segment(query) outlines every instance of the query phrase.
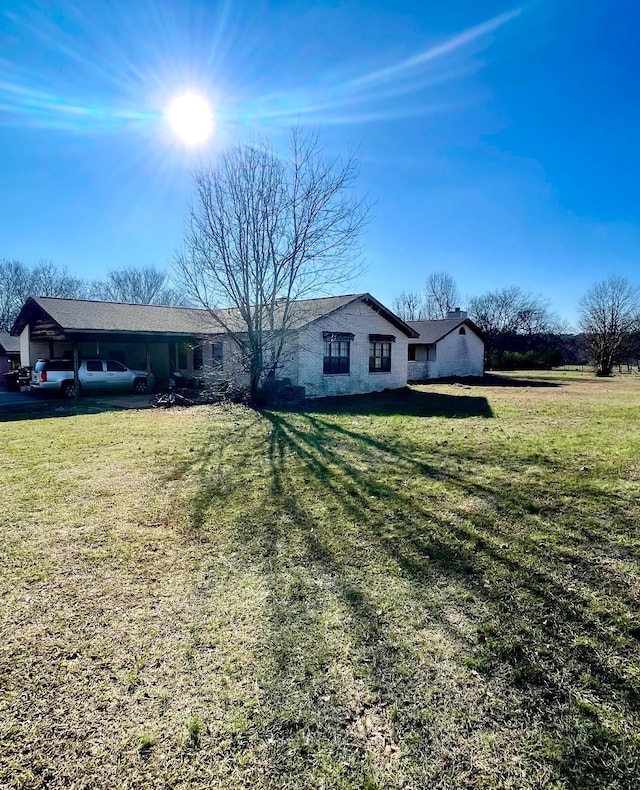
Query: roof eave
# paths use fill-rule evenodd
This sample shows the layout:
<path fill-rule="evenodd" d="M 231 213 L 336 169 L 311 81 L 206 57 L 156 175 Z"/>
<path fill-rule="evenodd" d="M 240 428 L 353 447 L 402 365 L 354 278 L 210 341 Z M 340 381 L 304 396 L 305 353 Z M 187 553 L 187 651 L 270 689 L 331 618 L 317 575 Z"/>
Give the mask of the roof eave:
<path fill-rule="evenodd" d="M 86 327 L 81 328 L 75 327 L 60 327 L 63 333 L 69 335 L 87 334 L 110 335 L 148 336 L 153 337 L 160 335 L 165 335 L 177 337 L 191 338 L 205 336 L 225 335 L 225 332 L 187 331 L 182 332 L 167 330 L 127 330 L 114 328 L 110 329 L 98 329 Z"/>
<path fill-rule="evenodd" d="M 469 326 L 480 339 L 484 342 L 487 342 L 484 334 L 471 319 L 465 318 L 460 320 L 457 324 L 453 325 L 450 329 L 438 336 L 427 344 L 435 344 L 453 332 L 461 326 L 465 325 Z M 420 338 L 420 333 L 417 333 L 417 337 Z M 443 321 L 447 319 L 439 319 Z"/>
<path fill-rule="evenodd" d="M 478 327 L 476 323 L 471 320 L 470 318 L 465 319 L 465 323 L 469 325 L 482 341 L 486 343 L 486 336 L 484 332 Z"/>
<path fill-rule="evenodd" d="M 29 296 L 22 307 L 9 332 L 10 336 L 20 336 L 27 323 L 24 315 L 35 306 L 39 310 L 50 320 L 64 332 L 63 328 L 59 324 L 39 302 L 37 298 L 33 296 Z"/>
<path fill-rule="evenodd" d="M 405 334 L 408 338 L 415 338 L 419 337 L 419 333 L 411 327 L 398 316 L 387 308 L 370 294 L 366 293 L 361 296 L 361 300 L 368 304 L 386 319 L 390 323 Z"/>

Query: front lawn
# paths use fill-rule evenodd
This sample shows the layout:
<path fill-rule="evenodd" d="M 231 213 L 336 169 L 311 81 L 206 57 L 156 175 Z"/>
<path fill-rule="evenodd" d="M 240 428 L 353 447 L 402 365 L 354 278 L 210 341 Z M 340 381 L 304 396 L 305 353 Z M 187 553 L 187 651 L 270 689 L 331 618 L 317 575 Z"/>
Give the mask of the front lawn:
<path fill-rule="evenodd" d="M 297 412 L 199 407 L 188 410 L 111 412 L 0 422 L 0 786 L 10 788 L 397 788 L 639 788 L 640 784 L 640 378 L 598 379 L 576 372 L 490 376 L 484 383 L 417 386 L 404 392 L 319 402 Z"/>

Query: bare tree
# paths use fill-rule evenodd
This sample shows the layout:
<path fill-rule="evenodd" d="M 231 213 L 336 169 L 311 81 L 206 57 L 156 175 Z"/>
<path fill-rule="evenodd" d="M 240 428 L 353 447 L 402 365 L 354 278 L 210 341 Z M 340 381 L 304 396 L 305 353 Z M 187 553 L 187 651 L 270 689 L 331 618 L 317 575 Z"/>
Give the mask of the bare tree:
<path fill-rule="evenodd" d="M 14 260 L 0 259 L 0 331 L 9 331 L 21 306 L 29 294 L 30 271 L 26 265 L 19 261 Z"/>
<path fill-rule="evenodd" d="M 33 269 L 31 273 L 30 292 L 35 295 L 65 298 L 83 298 L 87 296 L 88 287 L 85 281 L 70 274 L 65 266 L 59 266 L 48 260 L 41 260 Z"/>
<path fill-rule="evenodd" d="M 87 287 L 84 281 L 69 274 L 65 267 L 59 267 L 49 261 L 42 261 L 32 268 L 17 260 L 0 259 L 0 331 L 9 331 L 21 307 L 30 295 L 48 296 L 72 298 L 80 298 L 86 295 Z"/>
<path fill-rule="evenodd" d="M 322 153 L 317 135 L 294 129 L 290 133 L 288 158 L 280 158 L 269 146 L 238 146 L 220 157 L 214 165 L 202 169 L 195 177 L 195 200 L 187 222 L 184 250 L 176 259 L 176 271 L 189 296 L 209 311 L 213 323 L 230 336 L 241 350 L 249 377 L 250 397 L 255 403 L 262 385 L 277 372 L 287 337 L 298 318 L 296 301 L 332 291 L 349 280 L 359 271 L 360 251 L 357 238 L 368 215 L 368 204 L 351 193 L 358 170 L 353 155 L 344 161 L 330 160 Z"/>
<path fill-rule="evenodd" d="M 179 306 L 185 304 L 185 297 L 175 288 L 171 284 L 167 273 L 152 266 L 140 267 L 131 266 L 123 269 L 110 271 L 105 280 L 94 281 L 91 286 L 91 296 L 96 299 L 137 304 L 150 304 Z"/>
<path fill-rule="evenodd" d="M 444 272 L 433 272 L 428 276 L 425 287 L 425 304 L 424 311 L 426 319 L 445 319 L 449 311 L 454 309 L 460 302 L 460 296 L 455 282 L 451 276 Z"/>
<path fill-rule="evenodd" d="M 581 299 L 578 309 L 580 328 L 585 335 L 589 352 L 596 366 L 597 374 L 603 376 L 610 375 L 617 356 L 624 344 L 628 343 L 633 332 L 640 328 L 640 289 L 621 276 L 612 276 L 592 286 Z"/>
<path fill-rule="evenodd" d="M 561 331 L 561 323 L 541 296 L 526 292 L 517 286 L 511 286 L 472 298 L 469 302 L 469 315 L 485 335 L 485 355 L 490 365 L 493 355 L 500 356 L 504 351 L 517 350 L 529 351 L 532 344 L 538 341 L 541 336 Z"/>
<path fill-rule="evenodd" d="M 469 305 L 469 313 L 473 320 L 485 334 L 495 336 L 503 334 L 534 334 L 550 331 L 556 327 L 557 319 L 551 311 L 547 302 L 540 296 L 525 292 L 517 286 L 512 286 L 471 298 Z"/>
<path fill-rule="evenodd" d="M 424 305 L 420 294 L 416 292 L 402 292 L 400 295 L 394 298 L 392 304 L 394 312 L 401 318 L 406 321 L 417 320 L 422 320 L 425 318 Z"/>

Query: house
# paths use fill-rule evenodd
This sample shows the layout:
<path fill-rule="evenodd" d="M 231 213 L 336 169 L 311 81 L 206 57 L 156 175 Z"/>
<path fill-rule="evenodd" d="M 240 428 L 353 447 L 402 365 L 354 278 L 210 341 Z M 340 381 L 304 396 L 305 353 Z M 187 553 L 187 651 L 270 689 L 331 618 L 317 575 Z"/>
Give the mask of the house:
<path fill-rule="evenodd" d="M 304 387 L 307 398 L 362 393 L 404 387 L 407 383 L 408 340 L 417 337 L 417 332 L 368 293 L 296 302 L 295 335 L 283 360 L 281 375 L 291 379 L 292 383 Z"/>
<path fill-rule="evenodd" d="M 12 328 L 12 334 L 19 337 L 22 365 L 33 364 L 37 358 L 72 357 L 102 357 L 115 359 L 131 367 L 151 371 L 161 386 L 175 369 L 188 376 L 209 374 L 227 378 L 243 376 L 243 352 L 208 310 L 32 296 L 25 302 Z M 304 387 L 307 398 L 362 393 L 406 386 L 407 380 L 408 340 L 418 338 L 418 332 L 367 293 L 303 300 L 292 303 L 285 344 L 278 371 L 278 378 L 288 378 L 293 386 Z M 237 310 L 221 310 L 218 317 L 241 337 L 243 325 Z"/>
<path fill-rule="evenodd" d="M 0 387 L 6 387 L 8 382 L 6 374 L 18 368 L 20 363 L 20 346 L 19 339 L 4 332 L 0 332 Z"/>
<path fill-rule="evenodd" d="M 420 381 L 434 378 L 482 376 L 484 372 L 484 338 L 481 331 L 468 317 L 466 312 L 457 308 L 449 312 L 446 319 L 417 321 L 408 321 L 409 326 L 417 332 L 418 338 L 408 340 L 408 381 Z"/>

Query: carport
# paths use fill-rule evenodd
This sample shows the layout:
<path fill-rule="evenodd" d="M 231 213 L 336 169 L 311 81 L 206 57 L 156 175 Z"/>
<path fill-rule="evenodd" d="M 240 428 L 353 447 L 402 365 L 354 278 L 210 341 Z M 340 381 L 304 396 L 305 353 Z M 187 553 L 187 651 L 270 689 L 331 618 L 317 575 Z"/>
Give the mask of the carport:
<path fill-rule="evenodd" d="M 72 358 L 77 369 L 78 359 L 96 357 L 117 360 L 132 368 L 145 370 L 153 374 L 159 386 L 165 384 L 173 370 L 179 370 L 188 376 L 198 369 L 201 357 L 200 347 L 203 336 L 211 336 L 220 332 L 211 327 L 211 319 L 206 311 L 189 308 L 182 308 L 31 296 L 24 304 L 11 330 L 11 335 L 19 337 L 21 365 L 33 365 L 38 358 Z"/>

